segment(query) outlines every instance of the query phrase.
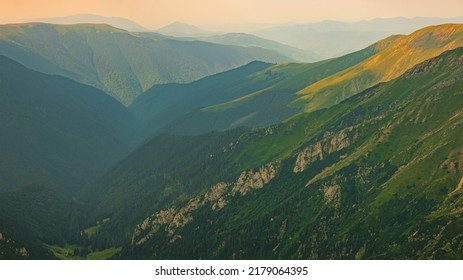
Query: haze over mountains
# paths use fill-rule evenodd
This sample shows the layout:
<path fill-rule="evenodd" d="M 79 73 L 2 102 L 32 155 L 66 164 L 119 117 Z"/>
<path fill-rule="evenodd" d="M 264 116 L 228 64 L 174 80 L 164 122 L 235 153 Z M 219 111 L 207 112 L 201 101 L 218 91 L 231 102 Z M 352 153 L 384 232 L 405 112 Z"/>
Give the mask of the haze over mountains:
<path fill-rule="evenodd" d="M 255 35 L 268 39 L 273 40 L 302 49 L 311 51 L 327 58 L 338 56 L 358 50 L 381 39 L 391 35 L 400 34 L 408 34 L 416 30 L 427 26 L 448 23 L 463 23 L 463 17 L 449 18 L 428 18 L 418 17 L 416 18 L 398 18 L 376 19 L 365 21 L 353 22 L 323 21 L 318 23 L 306 24 L 299 24 L 283 26 L 278 26 L 254 32 Z"/>
<path fill-rule="evenodd" d="M 353 23 L 325 22 L 302 26 L 276 27 L 256 33 L 271 40 L 248 34 L 193 34 L 202 30 L 178 24 L 164 29 L 165 33 L 128 31 L 105 24 L 86 23 L 66 25 L 32 23 L 1 25 L 0 33 L 0 259 L 94 259 L 463 259 L 463 134 L 463 24 L 446 24 L 422 27 L 442 21 L 429 18 L 404 19 L 398 18 Z M 329 39 L 319 41 L 322 52 L 316 51 L 316 37 Z M 133 23 L 116 19 L 98 18 L 129 25 Z M 412 34 L 390 35 L 400 29 Z M 173 32 L 183 32 L 182 37 L 173 37 Z M 82 20 L 73 17 L 59 20 Z"/>

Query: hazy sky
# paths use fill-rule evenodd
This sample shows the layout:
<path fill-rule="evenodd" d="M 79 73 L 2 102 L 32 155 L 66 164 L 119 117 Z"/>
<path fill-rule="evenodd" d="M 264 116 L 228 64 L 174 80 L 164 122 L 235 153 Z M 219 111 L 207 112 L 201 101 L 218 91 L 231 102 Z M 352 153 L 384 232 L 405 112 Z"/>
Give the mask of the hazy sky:
<path fill-rule="evenodd" d="M 463 0 L 77 0 L 0 0 L 0 22 L 17 22 L 25 19 L 64 16 L 82 13 L 89 13 L 107 16 L 115 16 L 126 17 L 150 28 L 156 28 L 175 21 L 179 21 L 197 25 L 212 24 L 245 23 L 303 23 L 320 21 L 327 19 L 347 21 L 354 21 L 379 17 L 395 17 L 399 16 L 408 17 L 424 16 L 429 17 L 444 17 L 463 16 Z"/>

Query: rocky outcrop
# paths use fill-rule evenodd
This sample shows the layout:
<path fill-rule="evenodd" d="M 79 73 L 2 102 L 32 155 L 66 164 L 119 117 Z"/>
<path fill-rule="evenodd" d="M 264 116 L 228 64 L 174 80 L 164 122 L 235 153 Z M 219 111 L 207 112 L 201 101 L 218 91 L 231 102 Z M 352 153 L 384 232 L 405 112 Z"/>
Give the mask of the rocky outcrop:
<path fill-rule="evenodd" d="M 247 171 L 243 171 L 233 186 L 232 191 L 233 197 L 236 193 L 240 193 L 241 196 L 246 195 L 250 190 L 263 188 L 269 181 L 275 177 L 279 164 L 272 163 L 266 165 L 262 167 L 256 172 L 252 170 Z"/>
<path fill-rule="evenodd" d="M 350 146 L 352 142 L 356 140 L 357 136 L 355 135 L 350 137 L 349 134 L 353 131 L 353 127 L 349 127 L 340 131 L 336 133 L 326 133 L 321 141 L 307 147 L 299 153 L 297 155 L 295 165 L 292 172 L 297 173 L 302 172 L 307 169 L 310 165 L 312 163 L 319 160 L 323 160 L 325 154 L 331 154 L 337 152 Z"/>
<path fill-rule="evenodd" d="M 132 244 L 139 245 L 144 243 L 163 228 L 165 232 L 170 238 L 171 244 L 182 237 L 176 231 L 193 221 L 193 213 L 201 207 L 210 206 L 212 211 L 218 211 L 224 208 L 229 202 L 230 197 L 238 195 L 243 196 L 253 190 L 262 188 L 272 180 L 276 175 L 280 166 L 280 162 L 274 162 L 261 167 L 257 170 L 251 170 L 243 171 L 234 183 L 230 183 L 220 182 L 213 186 L 208 192 L 199 195 L 190 200 L 182 207 L 178 208 L 173 206 L 167 209 L 155 213 L 136 226 L 132 238 Z"/>
<path fill-rule="evenodd" d="M 334 203 L 337 205 L 339 204 L 341 195 L 340 188 L 340 186 L 338 185 L 334 185 L 330 186 L 325 186 L 323 189 L 325 204 Z"/>
<path fill-rule="evenodd" d="M 297 155 L 297 157 L 295 165 L 293 170 L 295 174 L 296 173 L 304 171 L 309 165 L 309 164 L 314 162 L 318 160 L 323 160 L 323 152 L 322 147 L 320 142 L 317 143 L 306 148 L 301 152 Z"/>

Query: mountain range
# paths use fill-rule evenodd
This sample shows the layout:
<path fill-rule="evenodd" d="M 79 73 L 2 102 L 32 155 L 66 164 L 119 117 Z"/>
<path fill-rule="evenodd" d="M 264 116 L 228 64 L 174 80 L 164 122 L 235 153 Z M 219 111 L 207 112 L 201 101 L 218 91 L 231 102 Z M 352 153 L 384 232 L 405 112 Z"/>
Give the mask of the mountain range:
<path fill-rule="evenodd" d="M 155 84 L 161 84 L 173 82 L 181 83 L 190 82 L 206 76 L 234 68 L 256 60 L 271 62 L 282 62 L 292 60 L 274 51 L 255 47 L 246 48 L 235 46 L 228 46 L 196 41 L 158 40 L 135 33 L 132 33 L 106 25 L 85 24 L 73 25 L 56 25 L 32 23 L 4 25 L 0 26 L 0 54 L 10 57 L 28 67 L 34 70 L 49 74 L 58 74 L 98 88 L 103 90 L 120 101 L 125 105 L 129 105 L 134 99 Z"/>
<path fill-rule="evenodd" d="M 0 26 L 0 134 L 0 259 L 401 259 L 461 259 L 463 244 L 462 230 L 463 196 L 463 24 L 446 24 L 426 27 L 410 34 L 389 36 L 359 50 L 339 57 L 308 63 L 290 63 L 282 53 L 287 47 L 246 35 L 232 34 L 207 37 L 215 43 L 166 36 L 148 32 L 130 32 L 106 25 L 91 24 L 63 25 L 30 23 Z M 231 46 L 237 41 L 250 46 Z M 363 33 L 361 24 L 353 24 Z"/>

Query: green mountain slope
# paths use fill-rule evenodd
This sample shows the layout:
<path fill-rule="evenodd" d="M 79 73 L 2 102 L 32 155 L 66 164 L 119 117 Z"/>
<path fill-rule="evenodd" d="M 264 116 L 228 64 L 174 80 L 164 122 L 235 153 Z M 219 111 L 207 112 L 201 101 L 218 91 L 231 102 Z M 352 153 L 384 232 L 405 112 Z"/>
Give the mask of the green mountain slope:
<path fill-rule="evenodd" d="M 199 137 L 159 136 L 117 166 L 103 181 L 107 187 L 93 188 L 109 193 L 112 201 L 121 196 L 115 192 L 153 198 L 124 201 L 134 209 L 153 210 L 133 230 L 129 236 L 126 230 L 119 237 L 131 239 L 122 252 L 121 258 L 221 258 L 252 259 L 271 258 L 363 259 L 418 258 L 462 258 L 462 187 L 462 129 L 463 47 L 418 64 L 397 79 L 371 88 L 329 109 L 301 115 L 282 124 L 260 129 L 238 130 Z M 165 173 L 149 167 L 142 162 L 152 162 L 156 158 L 156 165 L 171 164 Z M 185 150 L 176 151 L 158 146 L 162 140 Z M 169 202 L 168 195 L 179 188 L 189 189 Z M 104 213 L 111 217 L 124 211 L 119 208 Z M 156 176 L 176 178 L 168 182 L 156 180 Z M 212 146 L 206 139 L 222 139 Z M 107 225 L 113 223 L 121 225 L 124 221 L 116 218 Z M 163 203 L 153 203 L 161 195 Z M 202 178 L 201 184 L 195 183 L 195 178 Z M 129 166 L 133 167 L 126 174 L 122 174 Z M 176 157 L 177 152 L 184 160 Z"/>
<path fill-rule="evenodd" d="M 433 26 L 422 29 L 415 32 L 398 40 L 380 52 L 366 60 L 358 64 L 309 86 L 299 92 L 302 96 L 299 101 L 304 104 L 307 111 L 313 111 L 323 108 L 329 107 L 359 92 L 380 82 L 389 81 L 401 75 L 407 70 L 417 64 L 425 60 L 438 55 L 444 51 L 453 49 L 463 46 L 463 24 L 447 24 L 445 25 Z"/>
<path fill-rule="evenodd" d="M 134 98 L 154 85 L 172 82 L 185 83 L 213 74 L 243 65 L 255 60 L 274 62 L 288 61 L 289 59 L 273 51 L 253 47 L 247 48 L 232 46 L 226 46 L 196 41 L 190 42 L 171 40 L 154 40 L 143 36 L 138 33 L 131 33 L 106 25 L 88 24 L 66 25 L 34 24 L 0 25 L 0 54 L 5 55 L 23 64 L 27 67 L 44 73 L 61 75 L 98 88 L 103 90 L 126 105 L 130 104 Z"/>
<path fill-rule="evenodd" d="M 63 77 L 46 75 L 28 69 L 6 57 L 0 55 L 0 132 L 2 136 L 0 140 L 0 191 L 36 183 L 44 185 L 70 195 L 131 150 L 134 141 L 133 136 L 137 130 L 138 123 L 130 112 L 118 102 L 101 91 L 78 83 Z"/>
<path fill-rule="evenodd" d="M 156 86 L 146 92 L 135 101 L 130 108 L 142 120 L 146 123 L 148 134 L 158 131 L 177 134 L 196 134 L 228 129 L 239 126 L 262 126 L 280 122 L 301 111 L 302 107 L 294 107 L 288 106 L 298 98 L 297 92 L 307 86 L 356 64 L 379 52 L 389 44 L 395 41 L 398 37 L 391 37 L 358 52 L 335 59 L 308 64 L 293 64 L 265 65 L 261 63 L 254 63 L 238 69 L 214 76 L 205 78 L 199 81 L 183 85 L 174 84 L 170 85 Z"/>

